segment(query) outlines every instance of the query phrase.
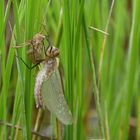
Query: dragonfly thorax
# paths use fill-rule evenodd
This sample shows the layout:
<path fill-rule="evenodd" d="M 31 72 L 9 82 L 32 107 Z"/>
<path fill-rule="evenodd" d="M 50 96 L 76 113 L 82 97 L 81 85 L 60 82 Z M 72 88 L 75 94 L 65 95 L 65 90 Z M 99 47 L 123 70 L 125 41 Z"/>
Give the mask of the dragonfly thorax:
<path fill-rule="evenodd" d="M 59 58 L 55 57 L 49 58 L 51 57 L 47 57 L 45 61 L 44 62 L 44 67 L 45 67 L 50 71 L 55 69 L 58 68 L 59 64 Z"/>

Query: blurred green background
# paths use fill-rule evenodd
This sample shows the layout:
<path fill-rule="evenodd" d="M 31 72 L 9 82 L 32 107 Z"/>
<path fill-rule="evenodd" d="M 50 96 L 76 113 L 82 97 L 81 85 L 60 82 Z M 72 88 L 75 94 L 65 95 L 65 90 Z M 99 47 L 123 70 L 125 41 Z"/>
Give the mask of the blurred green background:
<path fill-rule="evenodd" d="M 140 64 L 140 0 L 58 0 L 0 0 L 0 140 L 20 140 L 42 139 L 73 140 L 93 140 L 97 139 L 110 140 L 140 140 Z M 73 125 L 64 126 L 56 120 L 55 116 L 48 111 L 35 109 L 34 94 L 34 85 L 35 79 L 38 69 L 37 67 L 31 71 L 14 55 L 17 55 L 24 59 L 29 66 L 33 65 L 27 55 L 27 51 L 28 47 L 23 47 L 15 50 L 16 44 L 21 44 L 31 39 L 36 33 L 41 32 L 48 34 L 52 44 L 60 49 L 60 65 L 59 67 L 64 86 L 65 96 L 73 115 Z"/>

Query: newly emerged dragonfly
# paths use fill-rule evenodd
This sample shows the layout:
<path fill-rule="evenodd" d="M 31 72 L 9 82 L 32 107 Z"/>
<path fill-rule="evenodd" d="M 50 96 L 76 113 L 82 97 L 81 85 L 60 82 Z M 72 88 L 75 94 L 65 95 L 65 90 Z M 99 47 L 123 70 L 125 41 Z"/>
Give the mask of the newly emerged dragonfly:
<path fill-rule="evenodd" d="M 72 115 L 69 109 L 64 96 L 62 87 L 60 75 L 58 69 L 59 64 L 59 60 L 58 56 L 59 54 L 59 50 L 51 45 L 50 44 L 49 40 L 48 43 L 48 47 L 49 48 L 45 49 L 44 44 L 44 40 L 46 36 L 42 34 L 38 33 L 30 40 L 20 46 L 16 46 L 16 48 L 19 48 L 25 45 L 30 46 L 27 53 L 31 61 L 36 65 L 40 64 L 42 67 L 38 73 L 36 77 L 34 92 L 35 99 L 37 108 L 42 107 L 45 109 L 48 108 L 51 112 L 55 114 L 58 119 L 64 124 L 72 124 Z M 27 64 L 21 59 L 25 65 L 29 68 Z"/>
<path fill-rule="evenodd" d="M 60 75 L 58 70 L 59 62 L 59 58 L 57 57 L 59 54 L 59 50 L 56 48 L 52 46 L 49 46 L 46 52 L 46 57 L 44 61 L 42 62 L 43 66 L 39 72 L 38 73 L 36 77 L 34 92 L 36 104 L 36 107 L 43 107 L 44 109 L 48 108 L 51 112 L 55 114 L 58 119 L 64 124 L 72 124 L 72 115 L 69 109 L 64 96 L 62 87 Z"/>

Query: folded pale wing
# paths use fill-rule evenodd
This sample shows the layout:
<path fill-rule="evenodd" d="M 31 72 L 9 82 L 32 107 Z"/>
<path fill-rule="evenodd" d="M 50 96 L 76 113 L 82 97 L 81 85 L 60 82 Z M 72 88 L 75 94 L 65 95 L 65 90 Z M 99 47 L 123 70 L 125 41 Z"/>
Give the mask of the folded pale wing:
<path fill-rule="evenodd" d="M 72 124 L 73 118 L 72 120 L 72 115 L 69 109 L 66 101 L 64 96 L 62 87 L 60 75 L 58 69 L 56 69 L 47 80 L 43 81 L 43 86 L 42 84 L 41 92 L 43 107 L 45 108 L 47 107 L 51 112 L 55 114 L 58 119 L 64 124 Z"/>

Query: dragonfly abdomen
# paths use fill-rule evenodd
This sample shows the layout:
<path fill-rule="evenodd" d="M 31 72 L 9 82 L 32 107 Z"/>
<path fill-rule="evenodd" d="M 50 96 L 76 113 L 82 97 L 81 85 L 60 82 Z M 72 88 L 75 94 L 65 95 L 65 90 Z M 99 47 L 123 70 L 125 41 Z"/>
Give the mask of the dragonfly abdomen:
<path fill-rule="evenodd" d="M 52 63 L 48 64 L 47 62 L 49 61 L 45 62 L 43 69 L 42 67 L 42 71 L 41 69 L 37 75 L 35 83 L 34 93 L 35 97 L 36 107 L 39 108 L 37 107 L 42 107 L 43 103 L 42 102 L 41 90 L 43 82 L 48 79 L 48 78 L 54 71 L 55 67 L 57 67 L 56 62 L 55 60 L 52 60 Z"/>

